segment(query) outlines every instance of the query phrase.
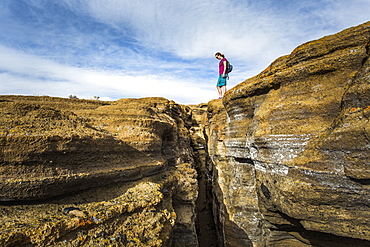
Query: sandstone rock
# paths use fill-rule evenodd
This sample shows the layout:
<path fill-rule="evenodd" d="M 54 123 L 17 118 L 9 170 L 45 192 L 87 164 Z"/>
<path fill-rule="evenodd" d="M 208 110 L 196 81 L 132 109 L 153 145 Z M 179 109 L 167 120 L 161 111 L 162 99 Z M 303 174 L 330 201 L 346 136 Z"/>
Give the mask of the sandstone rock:
<path fill-rule="evenodd" d="M 211 123 L 208 144 L 210 154 L 215 166 L 216 179 L 215 194 L 218 201 L 219 221 L 224 224 L 220 233 L 226 246 L 239 246 L 235 239 L 245 239 L 245 246 L 326 246 L 324 241 L 331 242 L 330 246 L 368 246 L 370 241 L 369 202 L 369 153 L 370 149 L 369 106 L 369 62 L 366 45 L 370 36 L 370 22 L 330 36 L 304 44 L 295 49 L 290 55 L 279 58 L 260 74 L 243 82 L 227 92 L 223 100 L 225 110 L 210 118 Z"/>
<path fill-rule="evenodd" d="M 168 166 L 192 161 L 192 154 L 187 126 L 187 108 L 161 98 L 154 98 L 131 100 L 122 100 L 115 102 L 105 102 L 63 99 L 44 97 L 1 96 L 0 108 L 3 114 L 0 118 L 1 157 L 0 161 L 1 165 L 0 200 L 4 201 L 19 200 L 32 200 L 46 198 L 84 189 L 94 186 L 102 186 L 110 183 L 136 179 L 160 172 Z"/>
<path fill-rule="evenodd" d="M 193 169 L 194 159 L 189 132 L 192 122 L 190 109 L 163 98 L 125 99 L 114 102 L 105 102 L 45 97 L 0 96 L 0 137 L 1 143 L 0 174 L 0 215 L 2 226 L 0 233 L 0 246 L 184 246 L 183 241 L 190 246 L 198 246 L 195 224 L 195 201 L 198 193 L 197 172 Z"/>
<path fill-rule="evenodd" d="M 77 194 L 47 201 L 42 203 L 6 206 L 0 206 L 1 221 L 3 226 L 0 231 L 0 246 L 139 246 L 197 246 L 197 238 L 194 221 L 195 215 L 195 207 L 194 203 L 197 193 L 196 171 L 188 164 L 179 164 L 178 168 L 171 168 L 167 171 L 141 180 L 137 182 L 127 182 L 99 188 L 93 188 Z M 167 193 L 163 193 L 166 187 Z M 73 205 L 78 204 L 78 208 Z"/>

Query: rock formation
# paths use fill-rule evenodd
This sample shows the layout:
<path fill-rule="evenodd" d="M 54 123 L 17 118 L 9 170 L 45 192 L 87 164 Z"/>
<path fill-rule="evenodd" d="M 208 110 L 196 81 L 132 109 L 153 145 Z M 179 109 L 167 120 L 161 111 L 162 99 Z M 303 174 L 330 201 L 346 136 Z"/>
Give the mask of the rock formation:
<path fill-rule="evenodd" d="M 299 46 L 289 55 L 279 58 L 260 74 L 241 83 L 227 92 L 223 100 L 215 100 L 195 106 L 183 106 L 162 98 L 124 99 L 113 102 L 45 97 L 0 96 L 0 139 L 1 143 L 0 172 L 0 246 L 199 246 L 203 247 L 232 246 L 370 246 L 370 240 L 370 182 L 370 122 L 370 62 L 369 58 L 370 22 L 361 25 Z"/>
<path fill-rule="evenodd" d="M 195 202 L 198 193 L 197 178 L 189 130 L 193 123 L 188 112 L 191 109 L 162 98 L 128 99 L 111 102 L 105 102 L 45 97 L 0 96 L 0 106 L 2 114 L 0 121 L 1 155 L 0 210 L 2 227 L 0 233 L 0 246 L 43 246 L 47 245 L 60 246 L 196 246 L 198 241 L 195 226 Z"/>
<path fill-rule="evenodd" d="M 218 102 L 211 103 L 209 110 L 211 117 L 208 145 L 210 154 L 214 163 L 214 186 L 218 203 L 215 214 L 222 225 L 219 236 L 226 246 L 368 246 L 370 238 L 369 184 L 370 125 L 369 121 L 370 105 L 370 62 L 366 45 L 370 37 L 370 22 L 321 39 L 304 44 L 296 48 L 290 55 L 279 58 L 260 74 L 241 83 L 229 91 L 223 101 L 223 106 Z"/>

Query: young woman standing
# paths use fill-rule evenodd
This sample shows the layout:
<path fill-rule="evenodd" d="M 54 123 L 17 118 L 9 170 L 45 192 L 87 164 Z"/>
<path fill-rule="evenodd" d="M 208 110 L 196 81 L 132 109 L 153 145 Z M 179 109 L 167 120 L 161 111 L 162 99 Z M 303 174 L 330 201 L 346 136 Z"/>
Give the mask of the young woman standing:
<path fill-rule="evenodd" d="M 219 99 L 221 99 L 223 98 L 226 91 L 226 82 L 228 77 L 227 70 L 227 64 L 228 62 L 224 55 L 219 52 L 218 51 L 215 55 L 216 59 L 220 60 L 219 65 L 219 76 L 216 87 L 218 91 L 219 95 Z"/>

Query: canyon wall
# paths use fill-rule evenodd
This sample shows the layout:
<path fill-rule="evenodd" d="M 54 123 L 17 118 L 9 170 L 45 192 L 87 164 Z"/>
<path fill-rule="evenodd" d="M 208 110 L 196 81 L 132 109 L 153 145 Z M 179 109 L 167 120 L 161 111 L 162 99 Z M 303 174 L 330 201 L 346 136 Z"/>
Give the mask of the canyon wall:
<path fill-rule="evenodd" d="M 364 24 L 321 39 L 306 43 L 298 47 L 289 55 L 277 59 L 265 70 L 258 75 L 245 81 L 228 91 L 222 102 L 216 101 L 210 102 L 208 109 L 210 122 L 208 143 L 209 153 L 214 164 L 214 187 L 215 199 L 214 214 L 221 226 L 218 235 L 225 246 L 370 246 L 370 213 L 369 208 L 370 190 L 370 122 L 370 65 L 369 54 L 370 22 Z"/>
<path fill-rule="evenodd" d="M 190 109 L 163 98 L 125 99 L 114 102 L 43 97 L 7 96 L 0 96 L 0 134 L 1 146 L 0 215 L 2 227 L 0 231 L 0 246 L 198 246 L 195 222 L 196 214 L 195 202 L 198 196 L 197 172 L 194 168 L 194 154 L 189 130 L 193 124 Z"/>

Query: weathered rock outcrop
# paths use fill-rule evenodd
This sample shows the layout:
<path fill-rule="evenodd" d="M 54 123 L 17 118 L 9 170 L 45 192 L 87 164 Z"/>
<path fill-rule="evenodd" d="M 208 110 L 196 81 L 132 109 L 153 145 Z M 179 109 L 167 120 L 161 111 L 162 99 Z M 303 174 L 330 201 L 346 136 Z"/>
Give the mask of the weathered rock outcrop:
<path fill-rule="evenodd" d="M 105 102 L 42 97 L 0 96 L 1 115 L 0 120 L 1 157 L 0 164 L 0 201 L 4 204 L 0 208 L 1 219 L 0 246 L 19 246 L 31 244 L 35 246 L 102 246 L 197 246 L 197 238 L 195 226 L 195 202 L 198 194 L 197 173 L 194 167 L 194 157 L 189 131 L 191 127 L 190 109 L 163 98 L 125 99 L 114 102 Z"/>
<path fill-rule="evenodd" d="M 370 61 L 367 53 L 370 35 L 370 22 L 327 37 L 301 45 L 289 55 L 279 58 L 260 74 L 243 82 L 227 92 L 222 105 L 218 102 L 210 102 L 209 107 L 210 123 L 208 144 L 209 152 L 214 164 L 214 187 L 216 200 L 215 213 L 222 225 L 219 229 L 220 240 L 227 246 L 369 246 L 370 242 L 370 182 L 370 121 Z"/>
<path fill-rule="evenodd" d="M 113 180 L 118 182 L 135 179 L 158 172 L 166 167 L 168 162 L 173 165 L 192 161 L 192 154 L 188 132 L 185 125 L 187 120 L 185 110 L 175 103 L 161 98 L 132 100 L 122 100 L 112 103 L 88 101 L 66 100 L 44 97 L 1 97 L 1 110 L 3 115 L 1 119 L 1 141 L 2 145 L 1 170 L 2 178 L 0 200 L 4 201 L 17 200 L 40 199 L 67 193 L 72 191 L 103 185 Z"/>

